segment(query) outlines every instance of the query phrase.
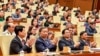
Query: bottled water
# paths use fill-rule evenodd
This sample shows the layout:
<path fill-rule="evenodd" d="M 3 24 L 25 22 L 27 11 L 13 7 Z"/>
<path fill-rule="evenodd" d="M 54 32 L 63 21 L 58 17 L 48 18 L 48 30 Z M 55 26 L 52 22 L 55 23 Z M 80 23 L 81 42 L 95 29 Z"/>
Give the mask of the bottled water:
<path fill-rule="evenodd" d="M 24 51 L 22 49 L 20 52 L 20 56 L 24 56 Z"/>
<path fill-rule="evenodd" d="M 44 50 L 43 55 L 43 56 L 47 56 L 49 53 L 49 49 L 48 48 Z"/>

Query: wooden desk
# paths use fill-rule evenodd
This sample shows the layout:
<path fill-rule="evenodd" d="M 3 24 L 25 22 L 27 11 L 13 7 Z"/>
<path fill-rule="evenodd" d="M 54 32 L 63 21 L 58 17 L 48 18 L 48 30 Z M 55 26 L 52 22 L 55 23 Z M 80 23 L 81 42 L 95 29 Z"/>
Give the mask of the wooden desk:
<path fill-rule="evenodd" d="M 100 56 L 100 53 L 83 53 L 81 54 L 70 54 L 66 55 L 68 54 L 62 56 Z M 25 56 L 43 56 L 43 53 L 31 53 L 29 54 L 25 54 Z M 20 56 L 18 55 L 9 55 L 12 56 Z"/>
<path fill-rule="evenodd" d="M 85 53 L 81 54 L 75 54 L 69 56 L 100 56 L 100 53 Z"/>
<path fill-rule="evenodd" d="M 60 32 L 60 30 L 61 24 L 59 23 L 54 23 L 54 26 L 52 28 L 48 28 L 50 32 L 51 31 L 56 32 Z"/>
<path fill-rule="evenodd" d="M 55 4 L 56 2 L 56 0 L 48 0 L 49 4 Z"/>
<path fill-rule="evenodd" d="M 50 32 L 51 31 L 56 32 L 60 32 L 60 28 L 48 28 Z"/>
<path fill-rule="evenodd" d="M 2 56 L 2 51 L 0 46 L 0 56 Z"/>
<path fill-rule="evenodd" d="M 12 23 L 17 24 L 19 25 L 21 22 L 26 23 L 27 23 L 27 19 L 25 18 L 20 19 L 22 20 L 13 20 L 15 21 Z"/>

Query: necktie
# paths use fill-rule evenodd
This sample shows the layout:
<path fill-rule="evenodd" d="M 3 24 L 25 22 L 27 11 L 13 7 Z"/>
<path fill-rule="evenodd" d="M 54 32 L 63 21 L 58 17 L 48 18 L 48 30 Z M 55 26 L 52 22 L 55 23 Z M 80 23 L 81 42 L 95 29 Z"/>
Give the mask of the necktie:
<path fill-rule="evenodd" d="M 70 44 L 73 44 L 71 40 L 69 40 Z"/>
<path fill-rule="evenodd" d="M 25 44 L 25 40 L 23 38 L 22 43 L 23 47 Z"/>
<path fill-rule="evenodd" d="M 46 46 L 49 46 L 49 44 L 48 40 L 45 40 Z"/>
<path fill-rule="evenodd" d="M 73 45 L 73 41 L 70 39 L 68 39 L 69 43 L 72 45 Z"/>
<path fill-rule="evenodd" d="M 13 34 L 11 33 L 10 33 L 11 35 Z"/>
<path fill-rule="evenodd" d="M 89 46 L 90 46 L 90 42 L 88 41 L 86 41 L 86 45 Z"/>

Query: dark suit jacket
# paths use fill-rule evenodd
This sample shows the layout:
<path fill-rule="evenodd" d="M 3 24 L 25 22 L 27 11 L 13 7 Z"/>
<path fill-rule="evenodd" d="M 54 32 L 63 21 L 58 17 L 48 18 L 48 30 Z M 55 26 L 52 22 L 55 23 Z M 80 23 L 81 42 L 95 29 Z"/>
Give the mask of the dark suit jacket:
<path fill-rule="evenodd" d="M 44 50 L 48 48 L 50 50 L 48 51 L 54 52 L 52 51 L 56 51 L 56 45 L 52 45 L 49 39 L 45 40 L 42 39 L 42 37 L 39 37 L 36 41 L 35 47 L 36 51 L 37 52 L 41 52 L 46 51 Z"/>
<path fill-rule="evenodd" d="M 44 24 L 45 27 L 50 27 L 48 26 L 54 23 L 46 21 Z"/>
<path fill-rule="evenodd" d="M 27 53 L 30 53 L 32 49 L 33 48 L 31 48 L 26 45 L 23 46 L 19 38 L 18 37 L 17 35 L 11 42 L 10 47 L 10 54 L 17 54 L 22 50 L 23 50 Z"/>
<path fill-rule="evenodd" d="M 3 27 L 3 31 L 5 31 L 7 29 L 7 25 L 9 24 L 5 24 Z"/>
<path fill-rule="evenodd" d="M 88 35 L 93 36 L 94 33 L 97 33 L 97 30 L 96 29 L 92 29 L 89 25 L 87 28 L 86 26 L 86 31 Z"/>
<path fill-rule="evenodd" d="M 87 42 L 81 39 L 79 40 L 80 44 L 80 47 L 78 47 L 82 50 L 85 48 L 83 47 L 88 45 L 89 46 L 90 45 L 88 41 Z"/>
<path fill-rule="evenodd" d="M 27 18 L 31 18 L 30 14 L 29 16 L 28 14 Z"/>
<path fill-rule="evenodd" d="M 64 46 L 68 46 L 72 49 L 70 50 L 77 50 L 79 49 L 74 47 L 74 43 L 72 39 L 71 41 L 64 39 L 66 38 L 62 37 L 61 38 L 58 44 L 59 50 L 62 51 Z"/>
<path fill-rule="evenodd" d="M 63 15 L 61 18 L 61 21 L 65 21 L 65 19 Z"/>
<path fill-rule="evenodd" d="M 53 16 L 56 16 L 57 14 L 56 10 L 55 12 L 54 10 L 52 13 Z"/>

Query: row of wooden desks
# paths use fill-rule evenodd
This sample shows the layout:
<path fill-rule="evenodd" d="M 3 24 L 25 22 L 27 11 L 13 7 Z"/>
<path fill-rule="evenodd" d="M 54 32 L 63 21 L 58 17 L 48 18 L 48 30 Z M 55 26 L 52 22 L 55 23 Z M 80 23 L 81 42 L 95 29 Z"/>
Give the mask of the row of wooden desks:
<path fill-rule="evenodd" d="M 80 55 L 78 52 L 77 54 L 64 54 L 64 55 L 57 55 L 57 56 L 100 56 L 100 52 L 99 53 L 81 53 Z M 43 53 L 29 53 L 29 54 L 26 54 L 24 56 L 45 56 L 45 55 L 43 55 Z M 18 55 L 10 55 L 10 56 L 19 56 L 19 54 Z M 55 55 L 56 56 L 56 55 Z"/>

